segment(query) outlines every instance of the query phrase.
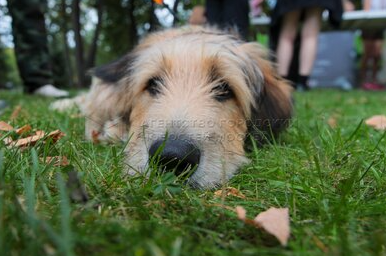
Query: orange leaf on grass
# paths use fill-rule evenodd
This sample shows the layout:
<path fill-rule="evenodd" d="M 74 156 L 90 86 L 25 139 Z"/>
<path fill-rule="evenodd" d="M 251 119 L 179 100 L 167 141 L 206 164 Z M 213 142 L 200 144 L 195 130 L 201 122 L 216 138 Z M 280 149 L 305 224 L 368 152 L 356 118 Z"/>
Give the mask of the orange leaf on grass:
<path fill-rule="evenodd" d="M 281 208 L 270 207 L 268 210 L 257 215 L 254 220 L 258 226 L 259 226 L 269 233 L 277 238 L 284 247 L 287 243 L 290 235 L 289 214 L 288 208 L 284 208 L 280 209 Z"/>
<path fill-rule="evenodd" d="M 215 197 L 230 196 L 232 196 L 244 199 L 246 198 L 240 191 L 235 188 L 231 187 L 226 187 L 226 188 L 219 190 L 215 191 L 214 194 Z"/>
<path fill-rule="evenodd" d="M 3 139 L 3 142 L 6 144 L 4 145 L 8 145 L 13 142 L 12 138 L 11 137 L 7 137 Z"/>
<path fill-rule="evenodd" d="M 244 221 L 245 219 L 246 221 L 246 212 L 245 208 L 244 208 L 240 206 L 236 206 L 236 213 L 239 219 Z"/>
<path fill-rule="evenodd" d="M 45 134 L 45 132 L 41 130 L 37 130 L 35 133 L 36 135 L 40 135 L 44 136 Z"/>
<path fill-rule="evenodd" d="M 22 147 L 31 146 L 35 145 L 37 141 L 38 141 L 44 137 L 44 133 L 39 133 L 37 134 L 16 140 L 11 142 L 9 145 L 13 147 Z"/>
<path fill-rule="evenodd" d="M 69 162 L 66 156 L 56 156 L 50 157 L 52 156 L 47 156 L 44 162 L 44 158 L 41 158 L 42 161 L 47 164 L 53 163 L 53 166 L 57 167 L 62 166 L 68 166 L 69 164 Z"/>
<path fill-rule="evenodd" d="M 245 208 L 244 208 L 241 206 L 237 206 L 235 210 L 238 217 L 238 219 L 242 220 L 245 223 L 249 225 L 256 226 L 254 227 L 259 228 L 259 226 L 257 226 L 253 219 L 250 219 L 246 217 L 246 212 Z"/>
<path fill-rule="evenodd" d="M 64 133 L 59 130 L 54 130 L 56 131 L 50 132 L 46 137 L 46 133 L 44 131 L 38 130 L 32 135 L 27 137 L 12 141 L 7 144 L 12 147 L 19 147 L 24 148 L 28 146 L 32 146 L 34 145 L 40 140 L 44 138 L 47 139 L 51 138 L 54 143 L 55 143 L 61 138 L 66 135 Z M 28 129 L 28 127 L 27 127 L 23 129 Z"/>
<path fill-rule="evenodd" d="M 3 121 L 0 121 L 0 131 L 12 131 L 14 128 L 10 125 L 7 123 Z"/>
<path fill-rule="evenodd" d="M 64 133 L 59 130 L 54 130 L 56 131 L 50 132 L 47 136 L 47 138 L 51 138 L 53 141 L 54 142 L 58 141 L 60 139 L 65 136 L 65 133 Z"/>
<path fill-rule="evenodd" d="M 14 120 L 15 119 L 19 116 L 21 109 L 22 109 L 20 105 L 17 105 L 14 109 L 10 117 L 10 120 Z"/>
<path fill-rule="evenodd" d="M 333 116 L 331 117 L 327 120 L 328 125 L 332 128 L 333 128 L 333 129 L 337 127 L 337 119 Z"/>
<path fill-rule="evenodd" d="M 265 211 L 257 215 L 253 220 L 246 217 L 246 211 L 242 206 L 237 206 L 235 210 L 240 220 L 249 225 L 255 226 L 255 227 L 263 230 L 272 235 L 276 237 L 283 246 L 287 245 L 288 240 L 290 235 L 290 231 L 289 214 L 288 208 L 276 208 L 272 207 Z"/>
<path fill-rule="evenodd" d="M 386 130 L 386 116 L 382 115 L 376 115 L 371 117 L 366 120 L 365 121 L 366 125 L 367 125 L 377 130 L 381 130 L 382 131 Z"/>
<path fill-rule="evenodd" d="M 23 127 L 16 129 L 16 133 L 20 135 L 24 133 L 28 132 L 32 129 L 30 125 L 24 125 Z"/>

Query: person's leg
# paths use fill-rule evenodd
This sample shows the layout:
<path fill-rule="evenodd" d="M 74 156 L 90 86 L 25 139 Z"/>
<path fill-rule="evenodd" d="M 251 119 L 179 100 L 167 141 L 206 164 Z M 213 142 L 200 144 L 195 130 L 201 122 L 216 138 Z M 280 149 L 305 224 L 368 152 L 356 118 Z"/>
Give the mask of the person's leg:
<path fill-rule="evenodd" d="M 223 9 L 223 17 L 222 15 L 224 26 L 229 27 L 236 26 L 240 35 L 244 40 L 248 40 L 249 28 L 249 0 L 224 0 Z"/>
<path fill-rule="evenodd" d="M 282 77 L 287 77 L 291 61 L 293 56 L 294 42 L 296 37 L 299 21 L 300 15 L 300 11 L 294 11 L 285 15 L 283 20 L 283 24 L 280 32 L 278 46 L 276 52 L 277 57 L 278 71 L 279 75 L 284 76 Z"/>
<path fill-rule="evenodd" d="M 52 72 L 49 57 L 48 50 L 47 35 L 45 26 L 44 13 L 45 6 L 44 1 L 38 0 L 8 0 L 8 6 L 12 19 L 12 28 L 14 39 L 16 57 L 20 75 L 24 83 L 26 92 L 31 93 L 40 87 L 47 84 L 52 84 Z"/>
<path fill-rule="evenodd" d="M 374 91 L 384 90 L 385 88 L 377 83 L 377 76 L 379 67 L 379 63 L 381 58 L 381 50 L 382 44 L 379 40 L 372 37 L 365 37 L 364 40 L 364 51 L 363 56 L 361 62 L 361 80 L 362 84 L 361 88 L 365 90 L 369 90 Z M 369 77 L 368 73 L 369 68 L 371 72 Z"/>
<path fill-rule="evenodd" d="M 319 32 L 321 27 L 322 9 L 320 8 L 310 8 L 305 11 L 305 18 L 301 33 L 301 40 L 300 59 L 300 63 L 299 72 L 300 76 L 309 76 L 311 73 L 316 56 L 317 51 L 318 37 Z"/>
<path fill-rule="evenodd" d="M 360 73 L 361 84 L 368 82 L 367 76 L 369 64 L 369 62 L 372 50 L 372 40 L 370 39 L 363 38 L 363 44 L 364 48 L 363 55 L 361 60 L 361 64 Z"/>
<path fill-rule="evenodd" d="M 380 68 L 380 63 L 381 61 L 383 41 L 378 39 L 375 39 L 373 45 L 373 54 L 372 73 L 372 77 L 371 75 L 372 81 L 373 83 L 377 83 L 378 81 L 377 77 L 379 68 Z"/>

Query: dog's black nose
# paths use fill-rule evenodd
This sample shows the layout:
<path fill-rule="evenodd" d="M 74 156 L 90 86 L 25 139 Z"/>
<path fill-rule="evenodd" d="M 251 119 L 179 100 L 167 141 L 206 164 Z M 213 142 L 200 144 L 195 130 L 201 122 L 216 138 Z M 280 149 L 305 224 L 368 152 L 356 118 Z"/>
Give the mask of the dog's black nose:
<path fill-rule="evenodd" d="M 195 167 L 199 164 L 201 155 L 199 150 L 194 144 L 187 140 L 175 139 L 169 138 L 165 140 L 158 140 L 152 144 L 149 150 L 149 154 L 151 158 L 159 159 L 159 163 L 162 170 L 167 171 L 174 171 L 176 175 L 179 175 L 185 171 L 189 168 L 191 169 Z"/>

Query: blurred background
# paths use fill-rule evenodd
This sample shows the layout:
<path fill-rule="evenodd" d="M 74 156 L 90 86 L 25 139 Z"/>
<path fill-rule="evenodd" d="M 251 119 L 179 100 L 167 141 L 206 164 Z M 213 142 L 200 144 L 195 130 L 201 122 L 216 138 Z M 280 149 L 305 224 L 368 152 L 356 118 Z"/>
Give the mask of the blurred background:
<path fill-rule="evenodd" d="M 205 0 L 165 0 L 163 5 L 161 1 L 139 0 L 47 0 L 46 13 L 46 26 L 48 30 L 50 56 L 54 74 L 54 83 L 60 87 L 73 88 L 87 87 L 90 83 L 90 79 L 87 75 L 87 69 L 113 60 L 131 50 L 138 41 L 149 32 L 163 28 L 182 25 L 187 23 L 194 7 L 205 4 Z M 14 53 L 11 20 L 6 0 L 0 0 L 0 87 L 16 87 L 21 84 L 17 69 Z M 258 31 L 251 26 L 250 38 L 267 46 L 268 36 Z M 360 35 L 354 38 L 356 61 L 360 59 L 362 48 Z M 270 10 L 270 1 L 266 1 L 263 7 L 263 14 L 269 16 Z M 362 0 L 351 1 L 357 10 L 362 8 Z"/>
<path fill-rule="evenodd" d="M 151 31 L 158 30 L 163 27 L 170 27 L 186 23 L 192 9 L 194 5 L 204 4 L 204 0 L 166 0 L 165 3 L 178 15 L 179 19 L 175 19 L 168 9 L 150 0 L 47 0 L 46 23 L 49 36 L 49 45 L 54 74 L 54 83 L 60 87 L 86 87 L 90 84 L 85 72 L 90 68 L 113 60 L 132 49 L 139 39 Z M 21 81 L 17 71 L 12 34 L 11 20 L 6 0 L 0 0 L 0 87 L 10 87 L 20 85 Z"/>

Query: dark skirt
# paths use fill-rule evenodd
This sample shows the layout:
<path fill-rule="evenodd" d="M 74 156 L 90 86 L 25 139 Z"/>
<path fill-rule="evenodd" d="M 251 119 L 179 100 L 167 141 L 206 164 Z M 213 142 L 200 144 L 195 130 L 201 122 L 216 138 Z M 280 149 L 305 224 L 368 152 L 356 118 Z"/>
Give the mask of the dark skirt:
<path fill-rule="evenodd" d="M 343 8 L 341 0 L 277 0 L 277 3 L 272 13 L 272 26 L 277 26 L 281 21 L 284 15 L 292 11 L 299 10 L 304 10 L 308 8 L 316 7 L 320 7 L 324 9 L 329 11 L 329 20 L 332 26 L 338 27 L 340 23 L 342 18 Z"/>
<path fill-rule="evenodd" d="M 329 10 L 329 22 L 334 28 L 338 28 L 342 20 L 343 8 L 341 0 L 277 0 L 277 3 L 271 14 L 270 35 L 270 49 L 275 53 L 277 46 L 281 28 L 282 22 L 284 15 L 292 11 L 298 10 L 302 10 L 302 17 L 304 17 L 304 14 L 307 10 L 307 8 L 320 7 L 324 10 Z M 289 72 L 288 77 L 290 80 L 295 81 L 298 73 L 298 69 L 299 63 L 298 55 L 300 48 L 300 35 L 298 34 L 294 44 L 294 53 Z"/>
<path fill-rule="evenodd" d="M 383 30 L 375 29 L 365 29 L 367 30 L 362 30 L 362 38 L 366 40 L 383 40 L 384 36 L 384 32 Z"/>

